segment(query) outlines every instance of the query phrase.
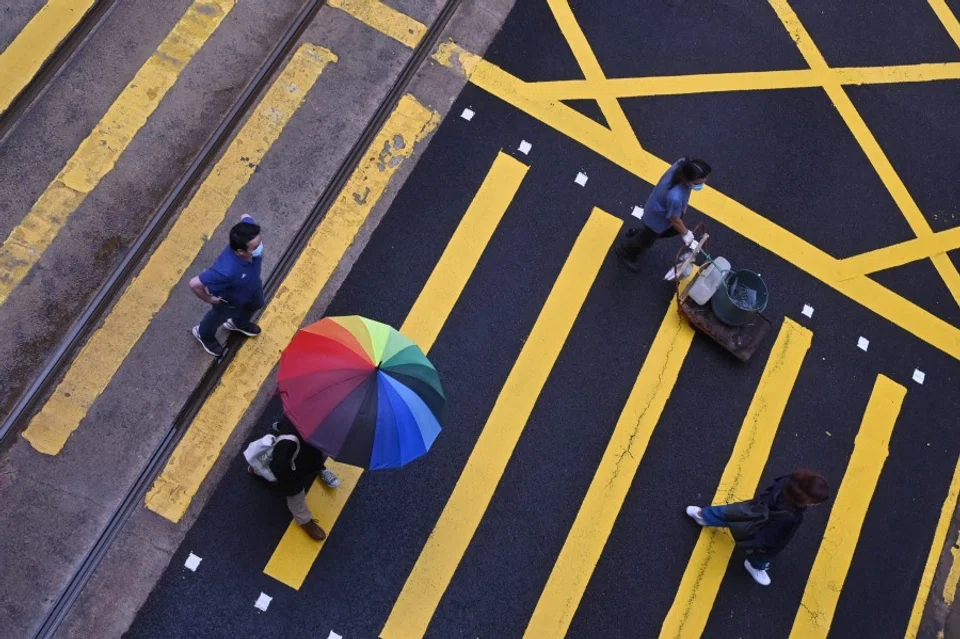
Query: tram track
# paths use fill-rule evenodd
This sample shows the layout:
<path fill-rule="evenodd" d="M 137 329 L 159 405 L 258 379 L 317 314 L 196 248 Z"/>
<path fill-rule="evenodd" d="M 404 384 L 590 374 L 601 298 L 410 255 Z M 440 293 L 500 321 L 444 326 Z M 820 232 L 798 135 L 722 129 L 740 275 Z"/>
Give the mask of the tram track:
<path fill-rule="evenodd" d="M 183 200 L 216 160 L 221 149 L 227 144 L 299 38 L 325 2 L 315 0 L 306 4 L 255 77 L 170 193 L 123 260 L 86 310 L 37 379 L 0 427 L 0 438 L 14 431 L 14 427 L 29 416 L 47 394 L 88 334 L 93 330 L 149 250 L 167 221 L 175 214 Z M 127 521 L 140 505 L 153 482 L 162 470 L 188 427 L 229 366 L 238 349 L 241 339 L 233 335 L 228 341 L 226 354 L 210 366 L 178 412 L 132 485 L 44 617 L 35 637 L 53 637 Z M 436 45 L 462 0 L 448 0 L 441 9 L 368 122 L 264 283 L 265 298 L 269 301 L 277 291 L 319 225 L 360 163 L 367 149 Z"/>

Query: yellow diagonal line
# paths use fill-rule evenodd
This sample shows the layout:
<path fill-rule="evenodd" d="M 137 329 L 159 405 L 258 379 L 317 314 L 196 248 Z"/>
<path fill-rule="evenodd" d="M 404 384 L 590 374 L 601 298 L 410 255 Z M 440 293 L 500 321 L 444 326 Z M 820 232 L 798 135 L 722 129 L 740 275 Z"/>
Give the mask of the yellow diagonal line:
<path fill-rule="evenodd" d="M 831 507 L 828 521 L 816 558 L 809 574 L 801 602 L 790 635 L 791 639 L 815 639 L 828 637 L 832 621 L 872 498 L 889 452 L 890 439 L 906 394 L 906 389 L 883 375 L 878 375 L 865 412 L 842 482 Z"/>
<path fill-rule="evenodd" d="M 947 5 L 945 0 L 928 0 L 930 5 L 956 45 L 960 48 L 960 23 Z"/>
<path fill-rule="evenodd" d="M 823 87 L 901 211 L 914 233 L 919 237 L 931 234 L 932 230 L 904 184 L 868 127 L 841 86 L 834 82 L 827 82 Z M 828 65 L 797 16 L 786 0 L 768 0 L 809 65 L 815 69 L 827 69 Z M 960 305 L 960 274 L 947 256 L 942 254 L 931 257 L 936 268 L 957 304 Z"/>
<path fill-rule="evenodd" d="M 40 196 L 27 215 L 0 246 L 0 304 L 4 303 L 11 293 L 38 261 L 68 220 L 103 177 L 111 171 L 136 134 L 145 124 L 187 64 L 218 27 L 234 5 L 234 0 L 196 0 L 114 102 L 90 134 L 83 140 L 66 165 Z"/>
<path fill-rule="evenodd" d="M 788 401 L 812 341 L 812 332 L 785 317 L 780 332 L 770 354 L 713 499 L 714 505 L 751 499 L 756 491 Z M 700 534 L 660 633 L 661 639 L 674 638 L 679 639 L 700 637 L 704 630 L 735 546 L 726 529 L 704 528 Z"/>
<path fill-rule="evenodd" d="M 59 44 L 82 19 L 93 5 L 96 0 L 50 0 L 34 16 L 0 55 L 0 115 L 6 110 L 12 101 L 27 85 L 36 74 L 45 61 L 52 55 Z"/>
<path fill-rule="evenodd" d="M 46 454 L 57 454 L 85 417 L 89 409 L 113 377 L 202 248 L 206 240 L 223 221 L 230 206 L 286 125 L 303 102 L 307 93 L 327 65 L 337 59 L 331 51 L 312 45 L 303 45 L 293 56 L 182 212 L 164 240 L 155 250 L 142 270 L 124 291 L 101 325 L 90 337 L 51 396 L 23 433 L 35 449 Z"/>
<path fill-rule="evenodd" d="M 279 356 L 303 322 L 319 294 L 364 225 L 370 213 L 392 178 L 437 123 L 437 114 L 408 94 L 403 96 L 365 153 L 360 163 L 313 234 L 259 320 L 262 332 L 258 338 L 246 341 L 196 416 L 146 497 L 147 508 L 173 522 L 178 522 L 186 512 L 195 494 L 218 458 L 222 448 L 279 360 Z M 350 491 L 346 490 L 336 499 L 346 499 Z M 344 483 L 360 474 L 345 475 Z"/>
<path fill-rule="evenodd" d="M 863 275 L 899 266 L 960 248 L 960 226 L 946 231 L 935 233 L 871 251 L 844 259 L 839 262 L 839 279 L 849 279 L 858 275 Z"/>
<path fill-rule="evenodd" d="M 587 81 L 601 81 L 607 79 L 591 47 L 577 21 L 567 0 L 548 0 L 548 4 Z M 639 152 L 641 147 L 636 135 L 617 99 L 613 97 L 599 97 L 597 101 L 606 120 L 610 127 L 616 134 L 618 143 L 631 152 Z"/>
<path fill-rule="evenodd" d="M 527 172 L 528 166 L 501 152 L 498 156 L 457 227 L 442 255 L 400 329 L 402 333 L 418 344 L 425 353 L 429 352 L 443 325 L 449 316 Z M 311 539 L 297 523 L 291 522 L 264 569 L 264 573 L 297 590 L 301 587 L 324 544 Z M 341 486 L 335 490 L 328 489 L 316 480 L 306 496 L 311 512 L 316 513 L 319 524 L 328 532 L 332 529 L 362 474 L 359 468 L 330 463 L 330 467 L 341 477 Z"/>
<path fill-rule="evenodd" d="M 744 91 L 775 90 L 821 87 L 826 83 L 846 85 L 865 85 L 936 81 L 960 79 L 960 62 L 890 66 L 788 70 L 699 74 L 626 78 L 609 78 L 602 80 L 566 80 L 530 82 L 531 91 L 541 100 L 558 100 L 638 97 Z"/>
<path fill-rule="evenodd" d="M 328 5 L 342 10 L 372 28 L 411 48 L 415 48 L 426 32 L 427 27 L 418 21 L 396 10 L 379 0 L 329 0 Z"/>
<path fill-rule="evenodd" d="M 434 528 L 404 585 L 380 634 L 381 639 L 407 639 L 423 636 L 492 499 L 493 495 L 546 381 L 562 349 L 613 240 L 622 224 L 620 220 L 595 208 L 576 241 L 500 393 L 476 444 Z"/>
<path fill-rule="evenodd" d="M 676 301 L 671 301 L 660 327 L 647 353 L 633 388 L 621 413 L 593 479 L 538 602 L 524 634 L 529 639 L 548 637 L 561 638 L 565 636 L 617 519 L 663 410 L 672 392 L 693 339 L 694 331 L 690 325 L 677 311 Z"/>
<path fill-rule="evenodd" d="M 960 330 L 865 276 L 859 276 L 844 280 L 839 279 L 839 261 L 820 249 L 710 186 L 694 195 L 692 201 L 698 210 L 737 233 L 770 251 L 855 301 L 951 356 L 960 360 Z M 466 75 L 470 82 L 557 130 L 649 183 L 655 184 L 669 167 L 669 163 L 647 152 L 636 154 L 627 153 L 615 143 L 612 132 L 559 102 L 538 100 L 530 91 L 530 85 L 452 42 L 445 42 L 433 56 L 438 62 Z"/>

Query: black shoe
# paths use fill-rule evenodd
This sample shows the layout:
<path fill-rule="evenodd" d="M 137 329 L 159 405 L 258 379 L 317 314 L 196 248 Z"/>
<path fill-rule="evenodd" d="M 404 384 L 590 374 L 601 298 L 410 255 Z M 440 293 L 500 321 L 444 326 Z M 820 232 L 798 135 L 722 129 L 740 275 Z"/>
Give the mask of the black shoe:
<path fill-rule="evenodd" d="M 199 333 L 199 325 L 192 328 L 192 334 L 200 343 L 205 351 L 210 355 L 214 357 L 221 357 L 224 353 L 224 347 L 215 339 L 209 342 L 202 339 Z"/>
<path fill-rule="evenodd" d="M 256 337 L 262 332 L 259 326 L 251 322 L 243 322 L 238 325 L 232 319 L 228 319 L 222 326 L 229 331 L 233 331 L 240 332 L 245 335 L 251 337 Z"/>

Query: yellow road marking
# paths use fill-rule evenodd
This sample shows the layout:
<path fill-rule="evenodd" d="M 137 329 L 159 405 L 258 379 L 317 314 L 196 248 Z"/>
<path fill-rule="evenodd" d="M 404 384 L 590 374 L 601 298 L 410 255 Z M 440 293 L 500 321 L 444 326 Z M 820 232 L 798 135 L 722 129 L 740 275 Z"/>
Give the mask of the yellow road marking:
<path fill-rule="evenodd" d="M 864 85 L 951 80 L 960 79 L 960 62 L 871 67 L 860 67 L 695 74 L 622 78 L 609 78 L 602 81 L 576 80 L 546 81 L 531 83 L 538 96 L 545 100 L 594 99 L 601 97 L 619 98 L 743 91 L 819 88 L 828 82 L 843 85 Z"/>
<path fill-rule="evenodd" d="M 13 229 L 0 248 L 0 304 L 4 303 L 53 241 L 68 219 L 105 175 L 111 170 L 134 137 L 154 111 L 186 65 L 217 28 L 233 7 L 235 0 L 196 0 L 122 92 L 90 134 L 80 145 L 54 180 L 45 190 L 19 225 Z"/>
<path fill-rule="evenodd" d="M 958 584 L 960 581 L 960 550 L 953 546 L 950 550 L 951 556 L 951 565 L 944 582 L 942 598 L 947 607 L 952 606 L 955 600 Z"/>
<path fill-rule="evenodd" d="M 832 506 L 826 529 L 804 591 L 790 637 L 808 639 L 827 636 L 849 567 L 854 554 L 862 525 L 888 453 L 890 439 L 907 390 L 883 375 L 878 375 L 866 409 L 844 477 Z"/>
<path fill-rule="evenodd" d="M 579 25 L 567 0 L 548 0 L 548 4 L 587 81 L 592 82 L 600 82 L 606 80 L 604 73 L 591 47 Z M 627 153 L 641 152 L 640 143 L 628 119 L 616 98 L 607 96 L 599 96 L 597 100 L 604 117 L 613 131 L 617 133 L 616 140 Z"/>
<path fill-rule="evenodd" d="M 148 508 L 173 522 L 180 520 L 229 437 L 278 361 L 280 353 L 294 336 L 323 287 L 360 230 L 391 179 L 421 141 L 436 127 L 439 115 L 405 94 L 368 149 L 360 164 L 317 229 L 259 320 L 263 333 L 255 339 L 247 340 L 230 364 L 213 392 L 203 405 L 145 499 Z M 334 57 L 321 48 L 324 57 L 311 53 L 321 65 Z M 286 87 L 288 83 L 282 76 L 274 86 Z"/>
<path fill-rule="evenodd" d="M 0 114 L 6 111 L 15 97 L 26 87 L 44 63 L 53 53 L 66 36 L 77 26 L 93 5 L 96 0 L 48 0 L 47 4 L 30 20 L 13 41 L 0 55 Z"/>
<path fill-rule="evenodd" d="M 233 201 L 295 112 L 327 64 L 336 61 L 336 56 L 326 49 L 312 45 L 303 45 L 297 51 L 181 214 L 167 236 L 152 254 L 146 265 L 124 292 L 101 326 L 93 333 L 44 407 L 32 420 L 23 435 L 37 451 L 48 454 L 57 454 L 84 417 L 90 407 L 109 382 L 200 251 L 205 241 L 223 221 Z"/>
<path fill-rule="evenodd" d="M 426 25 L 390 7 L 379 0 L 329 0 L 329 6 L 338 8 L 379 32 L 411 48 L 416 47 L 427 31 Z"/>
<path fill-rule="evenodd" d="M 624 407 L 589 488 L 524 634 L 529 639 L 565 636 L 620 511 L 647 446 L 677 379 L 694 335 L 693 328 L 677 313 L 676 302 L 672 300 Z"/>
<path fill-rule="evenodd" d="M 947 534 L 955 511 L 960 493 L 960 459 L 958 459 L 950 486 L 942 507 L 940 516 L 931 545 L 905 635 L 905 639 L 916 639 L 923 614 L 932 586 L 940 556 L 947 538 Z M 951 551 L 952 556 L 951 577 L 956 570 L 956 576 L 960 578 L 960 569 L 957 549 L 952 546 Z M 954 593 L 958 579 L 953 579 Z M 946 584 L 950 583 L 949 576 Z M 952 604 L 952 597 L 948 604 Z"/>
<path fill-rule="evenodd" d="M 575 243 L 508 377 L 482 432 L 442 513 L 403 588 L 380 635 L 384 639 L 406 639 L 423 635 L 448 585 L 482 518 L 550 372 L 560 352 L 621 223 L 619 219 L 595 208 Z"/>
<path fill-rule="evenodd" d="M 429 351 L 518 189 L 527 171 L 527 166 L 501 152 L 497 157 L 409 313 L 400 331 L 419 345 L 425 353 Z M 295 589 L 300 588 L 322 548 L 324 542 L 315 542 L 295 522 L 291 522 L 264 570 L 266 574 Z M 320 525 L 329 533 L 363 472 L 355 467 L 338 465 L 335 470 L 341 477 L 341 486 L 333 492 L 317 480 L 307 495 L 308 505 L 320 521 Z"/>
<path fill-rule="evenodd" d="M 730 503 L 750 499 L 756 492 L 786 405 L 812 340 L 812 332 L 785 317 L 783 324 L 769 357 L 713 500 L 714 504 Z M 735 546 L 727 530 L 703 527 L 661 631 L 660 637 L 701 637 Z"/>
<path fill-rule="evenodd" d="M 884 152 L 842 87 L 838 83 L 828 82 L 822 86 L 901 211 L 914 233 L 920 238 L 932 234 L 932 229 Z M 795 13 L 786 0 L 768 0 L 808 64 L 814 69 L 827 69 L 827 63 Z M 946 254 L 935 254 L 931 258 L 938 272 L 950 291 L 956 303 L 960 306 L 960 275 Z"/>
<path fill-rule="evenodd" d="M 951 356 L 960 359 L 960 329 L 951 325 L 865 276 L 840 279 L 839 260 L 713 188 L 708 186 L 694 195 L 693 202 L 697 209 L 735 232 L 774 253 L 855 301 Z M 669 167 L 669 163 L 645 151 L 629 154 L 618 144 L 612 131 L 558 101 L 544 101 L 538 98 L 532 84 L 524 82 L 452 42 L 445 42 L 439 46 L 433 57 L 438 62 L 465 75 L 470 82 L 580 143 L 649 183 L 655 184 Z"/>
<path fill-rule="evenodd" d="M 930 5 L 956 45 L 960 48 L 960 23 L 950 9 L 944 0 L 928 0 Z"/>
<path fill-rule="evenodd" d="M 871 251 L 841 260 L 839 264 L 840 271 L 838 277 L 844 279 L 892 268 L 960 248 L 960 226 L 948 230 L 935 233 Z"/>

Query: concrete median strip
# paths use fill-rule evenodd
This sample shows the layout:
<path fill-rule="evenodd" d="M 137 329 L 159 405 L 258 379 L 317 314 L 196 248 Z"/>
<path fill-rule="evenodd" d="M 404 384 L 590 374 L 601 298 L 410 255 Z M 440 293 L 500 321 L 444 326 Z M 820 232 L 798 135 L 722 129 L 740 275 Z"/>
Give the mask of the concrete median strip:
<path fill-rule="evenodd" d="M 228 367 L 216 388 L 204 404 L 146 497 L 146 508 L 176 523 L 181 519 L 203 481 L 216 461 L 222 448 L 278 361 L 281 352 L 302 324 L 313 304 L 395 174 L 424 138 L 434 130 L 438 122 L 438 114 L 422 105 L 410 95 L 404 95 L 368 149 L 360 164 L 315 232 L 259 320 L 263 332 L 260 337 L 246 342 Z"/>
<path fill-rule="evenodd" d="M 0 248 L 0 304 L 4 303 L 41 257 L 73 214 L 106 174 L 110 172 L 133 139 L 157 108 L 184 68 L 219 26 L 235 4 L 235 0 L 198 0 L 187 11 L 110 107 L 97 125 L 80 145 L 54 180 L 40 196 L 21 223 L 13 229 Z M 0 74 L 0 87 L 5 78 Z"/>
<path fill-rule="evenodd" d="M 294 55 L 178 218 L 166 237 L 153 253 L 145 266 L 124 292 L 103 323 L 91 336 L 49 399 L 24 432 L 24 436 L 37 451 L 52 455 L 58 453 L 86 415 L 90 407 L 107 385 L 197 256 L 206 241 L 224 220 L 231 205 L 300 105 L 326 66 L 338 58 L 329 50 L 313 45 L 303 45 Z"/>

